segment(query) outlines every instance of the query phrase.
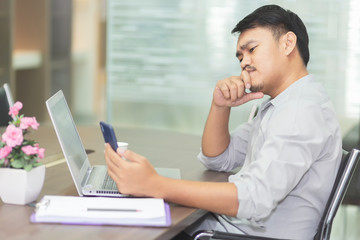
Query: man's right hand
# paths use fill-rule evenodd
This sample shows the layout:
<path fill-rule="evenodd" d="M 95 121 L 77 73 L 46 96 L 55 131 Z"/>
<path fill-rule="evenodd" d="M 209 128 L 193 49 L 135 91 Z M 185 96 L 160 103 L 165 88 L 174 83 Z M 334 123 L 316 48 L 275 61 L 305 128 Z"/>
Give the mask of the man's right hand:
<path fill-rule="evenodd" d="M 233 107 L 241 105 L 251 100 L 258 99 L 262 98 L 265 95 L 261 92 L 252 92 L 248 93 L 244 91 L 251 88 L 251 81 L 249 73 L 245 69 L 240 76 L 233 76 L 217 82 L 213 95 L 213 102 L 216 106 L 221 107 Z"/>

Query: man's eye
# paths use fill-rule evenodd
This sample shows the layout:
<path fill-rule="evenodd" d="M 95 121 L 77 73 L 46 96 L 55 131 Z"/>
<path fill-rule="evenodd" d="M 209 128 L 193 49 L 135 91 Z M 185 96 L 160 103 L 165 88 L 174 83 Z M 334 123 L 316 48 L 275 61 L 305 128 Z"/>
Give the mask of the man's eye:
<path fill-rule="evenodd" d="M 257 47 L 252 47 L 254 48 L 250 48 L 249 52 L 252 53 L 255 49 Z"/>

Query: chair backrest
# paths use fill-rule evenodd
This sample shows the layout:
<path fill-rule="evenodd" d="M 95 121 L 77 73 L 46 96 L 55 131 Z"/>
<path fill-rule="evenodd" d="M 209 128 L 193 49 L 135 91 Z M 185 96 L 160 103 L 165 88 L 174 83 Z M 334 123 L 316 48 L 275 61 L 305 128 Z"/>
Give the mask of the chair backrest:
<path fill-rule="evenodd" d="M 345 195 L 346 191 L 356 167 L 359 160 L 360 155 L 360 151 L 357 149 L 353 149 L 350 153 L 344 152 L 334 184 L 324 211 L 324 213 L 319 224 L 317 233 L 314 238 L 314 240 L 329 240 L 332 226 L 333 219 L 334 219 L 337 211 Z"/>
<path fill-rule="evenodd" d="M 8 113 L 9 111 L 9 107 L 13 105 L 14 104 L 13 101 L 12 95 L 9 87 L 8 84 L 5 83 L 4 85 L 0 87 L 0 126 L 7 126 L 10 120 L 11 121 L 12 120 L 11 115 L 10 117 Z"/>

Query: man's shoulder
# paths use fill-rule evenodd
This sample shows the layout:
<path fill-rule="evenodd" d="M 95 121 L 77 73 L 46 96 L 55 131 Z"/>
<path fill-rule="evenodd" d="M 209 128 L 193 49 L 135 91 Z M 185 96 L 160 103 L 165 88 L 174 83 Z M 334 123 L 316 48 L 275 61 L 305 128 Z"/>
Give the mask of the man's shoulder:
<path fill-rule="evenodd" d="M 300 88 L 295 89 L 280 101 L 275 104 L 271 118 L 272 119 L 268 119 L 275 124 L 284 123 L 284 125 L 292 126 L 293 125 L 312 125 L 311 122 L 316 123 L 320 123 L 325 119 L 332 118 L 336 118 L 335 111 L 331 100 L 321 85 L 316 83 L 312 84 L 307 84 Z"/>
<path fill-rule="evenodd" d="M 308 78 L 300 79 L 287 89 L 284 95 L 276 102 L 275 107 L 282 108 L 296 109 L 300 110 L 307 111 L 308 108 L 319 107 L 323 104 L 327 102 L 331 102 L 329 97 L 322 84 L 316 81 L 310 76 L 306 77 Z"/>

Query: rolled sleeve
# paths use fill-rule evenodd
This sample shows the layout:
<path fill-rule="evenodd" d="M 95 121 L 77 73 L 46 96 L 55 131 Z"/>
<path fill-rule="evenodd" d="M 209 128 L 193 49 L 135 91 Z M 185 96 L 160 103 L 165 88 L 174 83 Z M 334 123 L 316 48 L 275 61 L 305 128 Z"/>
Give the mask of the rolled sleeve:
<path fill-rule="evenodd" d="M 273 154 L 270 158 L 264 148 L 264 154 L 261 155 L 257 161 L 244 168 L 238 173 L 229 177 L 229 181 L 235 184 L 237 188 L 239 206 L 237 214 L 237 218 L 245 218 L 257 222 L 267 217 L 271 213 L 281 200 L 285 198 L 296 185 L 303 175 L 310 168 L 312 156 L 305 151 L 304 151 L 298 155 L 299 157 L 288 158 L 288 152 L 292 150 L 290 148 L 279 154 Z M 280 144 L 278 139 L 276 146 L 270 143 L 268 147 L 274 149 L 279 148 Z"/>
<path fill-rule="evenodd" d="M 219 155 L 215 157 L 209 157 L 203 154 L 202 149 L 198 155 L 199 161 L 207 168 L 211 170 L 228 172 L 238 167 L 243 165 L 247 150 L 248 142 L 247 140 L 251 129 L 251 123 L 246 123 L 237 128 L 230 136 L 230 141 L 229 145 L 225 151 Z"/>

